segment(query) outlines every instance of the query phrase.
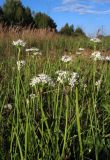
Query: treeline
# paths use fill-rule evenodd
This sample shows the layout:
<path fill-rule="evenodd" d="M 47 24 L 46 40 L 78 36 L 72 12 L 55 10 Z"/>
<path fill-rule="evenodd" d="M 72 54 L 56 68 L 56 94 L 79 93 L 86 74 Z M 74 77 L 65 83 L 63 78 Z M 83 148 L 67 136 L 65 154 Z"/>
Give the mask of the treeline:
<path fill-rule="evenodd" d="M 45 29 L 51 29 L 57 32 L 57 26 L 53 19 L 51 17 L 44 13 L 39 12 L 37 13 L 32 13 L 30 8 L 28 7 L 24 7 L 21 2 L 20 0 L 6 0 L 3 6 L 4 7 L 0 7 L 0 22 L 2 25 L 3 26 L 12 27 L 16 26 L 21 27 L 27 27 L 41 29 L 47 28 Z M 69 26 L 67 22 L 64 27 L 63 26 L 59 32 L 59 33 L 67 35 L 74 35 L 76 36 L 80 35 L 84 35 L 85 37 L 85 34 L 81 28 L 79 27 L 75 29 L 74 30 L 74 26 L 72 25 Z"/>
<path fill-rule="evenodd" d="M 78 26 L 75 30 L 74 25 L 69 25 L 67 22 L 64 27 L 61 28 L 60 33 L 61 34 L 73 36 L 86 36 L 86 35 L 83 30 L 83 29 L 79 27 Z"/>

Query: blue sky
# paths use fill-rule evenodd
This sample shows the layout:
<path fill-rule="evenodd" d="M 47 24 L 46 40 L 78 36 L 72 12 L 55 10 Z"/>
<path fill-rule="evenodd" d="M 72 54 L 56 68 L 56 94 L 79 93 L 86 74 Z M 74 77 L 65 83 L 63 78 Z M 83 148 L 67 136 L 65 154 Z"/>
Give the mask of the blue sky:
<path fill-rule="evenodd" d="M 75 28 L 78 26 L 82 27 L 85 32 L 90 35 L 92 35 L 96 33 L 96 31 L 100 28 L 102 31 L 103 29 L 104 34 L 109 34 L 110 36 L 110 0 L 22 0 L 22 2 L 24 6 L 28 6 L 30 7 L 32 11 L 38 12 L 39 11 L 47 13 L 48 15 L 52 17 L 57 24 L 58 27 L 56 28 L 60 29 L 67 21 L 70 24 L 74 24 Z M 4 5 L 3 4 L 5 0 L 0 0 L 0 5 Z"/>

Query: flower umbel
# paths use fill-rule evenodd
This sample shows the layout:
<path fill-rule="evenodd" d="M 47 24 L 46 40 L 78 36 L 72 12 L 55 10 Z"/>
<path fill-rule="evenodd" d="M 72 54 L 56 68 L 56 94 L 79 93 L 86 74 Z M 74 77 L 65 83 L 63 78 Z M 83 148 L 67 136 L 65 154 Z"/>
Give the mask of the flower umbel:
<path fill-rule="evenodd" d="M 76 82 L 78 77 L 79 77 L 78 73 L 74 72 L 70 75 L 72 76 L 69 78 L 69 85 L 73 88 Z"/>
<path fill-rule="evenodd" d="M 98 82 L 97 80 L 95 84 L 98 88 L 101 84 L 101 80 L 98 80 Z"/>
<path fill-rule="evenodd" d="M 69 77 L 69 72 L 68 71 L 64 71 L 60 70 L 56 72 L 57 76 L 58 74 L 57 81 L 58 82 L 62 84 L 66 81 L 67 81 L 68 75 Z"/>
<path fill-rule="evenodd" d="M 23 60 L 19 61 L 17 61 L 17 67 L 20 72 L 20 70 L 25 64 L 25 61 Z"/>
<path fill-rule="evenodd" d="M 99 60 L 103 60 L 103 56 L 101 56 L 101 52 L 97 51 L 96 51 L 92 53 L 91 58 L 95 59 L 93 60 L 95 61 Z"/>
<path fill-rule="evenodd" d="M 76 51 L 77 56 L 78 55 L 82 54 L 82 52 L 80 51 Z"/>
<path fill-rule="evenodd" d="M 81 51 L 84 51 L 84 48 L 80 48 L 77 50 Z"/>
<path fill-rule="evenodd" d="M 36 95 L 32 93 L 32 94 L 29 95 L 31 99 L 33 99 L 37 96 Z"/>
<path fill-rule="evenodd" d="M 106 61 L 110 61 L 110 56 L 107 56 L 103 59 Z"/>
<path fill-rule="evenodd" d="M 98 38 L 92 38 L 89 40 L 95 43 L 100 43 L 102 41 Z"/>
<path fill-rule="evenodd" d="M 54 86 L 55 85 L 50 76 L 47 75 L 43 73 L 40 74 L 32 79 L 31 80 L 30 84 L 32 87 L 36 85 L 37 84 L 48 84 L 50 86 Z"/>
<path fill-rule="evenodd" d="M 61 61 L 65 62 L 69 62 L 72 61 L 72 57 L 67 55 L 63 55 L 65 56 L 62 56 Z"/>
<path fill-rule="evenodd" d="M 26 52 L 38 52 L 40 50 L 37 48 L 31 47 L 33 48 L 26 49 Z"/>
<path fill-rule="evenodd" d="M 4 104 L 4 109 L 8 109 L 11 110 L 12 109 L 12 105 L 10 104 L 6 104 L 5 106 Z"/>
<path fill-rule="evenodd" d="M 25 47 L 26 43 L 27 42 L 23 42 L 25 41 L 18 39 L 20 40 L 15 41 L 14 40 L 12 44 L 15 46 L 20 47 Z"/>
<path fill-rule="evenodd" d="M 42 54 L 38 48 L 33 48 L 35 47 L 28 49 L 26 49 L 26 52 L 31 53 L 35 56 L 38 55 L 42 55 Z"/>

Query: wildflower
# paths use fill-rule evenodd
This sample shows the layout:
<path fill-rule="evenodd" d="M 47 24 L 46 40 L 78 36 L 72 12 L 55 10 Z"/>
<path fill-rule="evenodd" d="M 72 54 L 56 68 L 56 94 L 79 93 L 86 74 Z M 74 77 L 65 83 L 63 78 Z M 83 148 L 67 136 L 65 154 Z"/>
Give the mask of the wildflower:
<path fill-rule="evenodd" d="M 79 77 L 78 73 L 74 72 L 70 75 L 72 76 L 69 78 L 69 85 L 73 88 L 76 82 L 78 77 Z"/>
<path fill-rule="evenodd" d="M 98 38 L 92 38 L 89 40 L 95 43 L 100 43 L 102 41 Z"/>
<path fill-rule="evenodd" d="M 63 55 L 65 56 L 62 56 L 61 61 L 65 62 L 69 62 L 72 61 L 72 57 L 67 55 Z"/>
<path fill-rule="evenodd" d="M 38 55 L 42 55 L 42 53 L 40 52 L 33 52 L 34 57 L 35 56 Z"/>
<path fill-rule="evenodd" d="M 94 108 L 98 107 L 97 106 L 97 102 L 94 102 Z"/>
<path fill-rule="evenodd" d="M 87 87 L 87 84 L 84 84 L 84 89 L 88 88 Z"/>
<path fill-rule="evenodd" d="M 28 106 L 29 104 L 29 99 L 27 97 L 26 102 Z"/>
<path fill-rule="evenodd" d="M 36 48 L 32 47 L 34 48 L 26 49 L 26 52 L 39 52 L 39 50 L 40 49 Z"/>
<path fill-rule="evenodd" d="M 31 95 L 30 93 L 30 98 L 33 99 L 37 96 L 36 95 L 32 93 Z"/>
<path fill-rule="evenodd" d="M 62 84 L 66 81 L 69 75 L 69 72 L 68 71 L 64 71 L 60 70 L 55 73 L 58 75 L 57 79 L 57 83 L 58 82 Z"/>
<path fill-rule="evenodd" d="M 69 74 L 69 72 L 67 71 L 59 70 L 55 72 L 57 73 L 55 74 L 62 75 L 60 76 L 65 75 Z"/>
<path fill-rule="evenodd" d="M 41 82 L 39 77 L 33 77 L 35 78 L 31 79 L 31 83 L 30 84 L 32 87 Z"/>
<path fill-rule="evenodd" d="M 61 71 L 57 71 L 56 74 L 58 74 L 57 81 L 58 82 L 62 84 L 66 83 L 67 82 L 71 87 L 75 87 L 74 86 L 76 82 L 78 77 L 79 77 L 78 73 L 74 72 L 73 73 L 69 73 L 69 71 L 65 71 L 59 70 Z"/>
<path fill-rule="evenodd" d="M 13 42 L 12 44 L 15 46 L 20 47 L 25 47 L 26 43 L 19 39 L 20 40 L 14 41 Z"/>
<path fill-rule="evenodd" d="M 4 104 L 4 109 L 8 109 L 11 110 L 12 109 L 12 105 L 10 104 L 6 104 L 5 106 Z"/>
<path fill-rule="evenodd" d="M 20 70 L 25 64 L 25 61 L 23 60 L 19 61 L 17 61 L 17 67 L 20 72 Z"/>
<path fill-rule="evenodd" d="M 82 54 L 82 52 L 78 51 L 75 53 L 78 55 Z"/>
<path fill-rule="evenodd" d="M 77 50 L 81 51 L 84 51 L 84 48 L 80 48 Z"/>
<path fill-rule="evenodd" d="M 36 85 L 37 84 L 47 84 L 51 86 L 54 86 L 55 85 L 51 78 L 52 77 L 50 77 L 47 75 L 42 73 L 40 74 L 32 79 L 31 78 L 31 83 L 30 84 L 32 87 Z"/>
<path fill-rule="evenodd" d="M 106 61 L 110 61 L 110 56 L 107 56 L 103 59 Z"/>
<path fill-rule="evenodd" d="M 98 82 L 97 80 L 95 84 L 98 88 L 101 84 L 101 80 L 98 80 Z"/>
<path fill-rule="evenodd" d="M 100 52 L 98 51 L 96 51 L 92 53 L 91 58 L 92 58 L 96 61 L 97 60 L 103 60 L 103 57 L 102 57 Z"/>
<path fill-rule="evenodd" d="M 34 48 L 26 49 L 26 52 L 32 53 L 34 56 L 38 55 L 42 55 L 42 53 L 38 50 L 40 49 L 36 48 L 32 47 Z"/>

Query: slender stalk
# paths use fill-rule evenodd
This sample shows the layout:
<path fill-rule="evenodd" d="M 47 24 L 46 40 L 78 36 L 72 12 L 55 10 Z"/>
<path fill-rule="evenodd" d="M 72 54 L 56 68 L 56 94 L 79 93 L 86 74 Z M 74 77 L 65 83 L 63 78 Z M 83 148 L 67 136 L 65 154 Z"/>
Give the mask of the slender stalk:
<path fill-rule="evenodd" d="M 65 151 L 67 138 L 68 122 L 69 108 L 69 104 L 68 100 L 69 102 L 68 95 L 66 95 L 66 105 L 65 118 L 65 127 L 64 136 L 63 140 L 64 138 L 63 146 L 62 153 L 61 157 L 64 158 L 65 156 Z"/>
<path fill-rule="evenodd" d="M 78 135 L 80 148 L 80 156 L 82 160 L 83 160 L 83 148 L 82 143 L 81 132 L 80 119 L 79 107 L 78 100 L 78 89 L 76 86 L 76 117 L 77 125 Z"/>

